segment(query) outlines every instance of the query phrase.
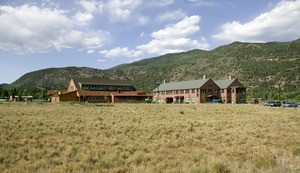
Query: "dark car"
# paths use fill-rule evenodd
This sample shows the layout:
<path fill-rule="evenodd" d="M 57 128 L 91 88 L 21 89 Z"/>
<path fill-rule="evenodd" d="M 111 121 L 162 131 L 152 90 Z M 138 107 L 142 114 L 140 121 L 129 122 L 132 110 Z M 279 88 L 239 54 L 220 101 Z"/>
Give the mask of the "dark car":
<path fill-rule="evenodd" d="M 280 107 L 281 106 L 281 102 L 277 101 L 266 101 L 268 102 L 264 103 L 264 106 L 276 107 Z"/>
<path fill-rule="evenodd" d="M 292 102 L 284 101 L 282 105 L 284 107 L 296 107 L 299 105 L 295 102 Z"/>

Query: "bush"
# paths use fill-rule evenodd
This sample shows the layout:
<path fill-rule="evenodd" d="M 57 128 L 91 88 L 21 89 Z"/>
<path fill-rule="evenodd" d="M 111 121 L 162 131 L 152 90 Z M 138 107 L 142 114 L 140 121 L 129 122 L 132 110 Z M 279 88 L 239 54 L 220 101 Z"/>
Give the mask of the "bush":
<path fill-rule="evenodd" d="M 277 157 L 273 157 L 269 156 L 271 157 L 267 157 L 256 159 L 255 162 L 254 161 L 256 167 L 259 168 L 269 167 L 273 167 L 277 165 L 276 158 Z"/>

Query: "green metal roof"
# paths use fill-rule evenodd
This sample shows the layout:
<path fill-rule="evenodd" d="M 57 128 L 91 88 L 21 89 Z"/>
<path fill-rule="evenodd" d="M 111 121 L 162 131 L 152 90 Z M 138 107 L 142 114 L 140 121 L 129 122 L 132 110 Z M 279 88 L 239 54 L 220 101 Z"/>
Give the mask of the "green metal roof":
<path fill-rule="evenodd" d="M 199 79 L 201 80 L 195 80 L 185 81 L 177 82 L 165 83 L 158 85 L 160 86 L 156 88 L 152 91 L 162 91 L 175 90 L 192 89 L 200 88 L 202 86 L 208 81 L 211 79 Z"/>
<path fill-rule="evenodd" d="M 221 80 L 213 81 L 222 89 L 228 88 L 236 79 L 227 79 L 225 80 Z"/>

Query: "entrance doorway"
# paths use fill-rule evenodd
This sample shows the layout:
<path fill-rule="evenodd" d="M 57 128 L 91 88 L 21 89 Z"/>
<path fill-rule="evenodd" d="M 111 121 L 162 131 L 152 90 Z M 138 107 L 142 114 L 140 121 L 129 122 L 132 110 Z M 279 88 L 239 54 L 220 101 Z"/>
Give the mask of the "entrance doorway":
<path fill-rule="evenodd" d="M 167 99 L 166 97 L 166 103 L 171 104 L 169 103 L 173 103 L 173 98 L 172 97 L 168 97 Z"/>

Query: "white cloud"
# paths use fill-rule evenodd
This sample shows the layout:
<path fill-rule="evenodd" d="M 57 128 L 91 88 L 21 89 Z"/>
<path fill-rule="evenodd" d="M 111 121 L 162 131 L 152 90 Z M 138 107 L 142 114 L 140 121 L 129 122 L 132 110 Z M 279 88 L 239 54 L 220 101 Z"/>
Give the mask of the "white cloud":
<path fill-rule="evenodd" d="M 153 40 L 146 44 L 141 45 L 137 46 L 137 49 L 148 53 L 162 54 L 180 52 L 192 49 L 208 49 L 209 45 L 205 39 L 203 38 L 202 37 L 200 41 L 196 40 L 193 40 L 188 37 L 199 31 L 200 27 L 198 25 L 200 21 L 200 16 L 195 15 L 197 16 L 192 16 L 184 18 L 183 20 L 177 23 L 160 30 L 152 33 Z"/>
<path fill-rule="evenodd" d="M 102 31 L 84 31 L 81 29 L 76 27 L 77 23 L 69 18 L 66 11 L 34 6 L 24 5 L 18 7 L 4 6 L 0 6 L 0 49 L 9 51 L 13 51 L 23 53 L 43 52 L 48 51 L 53 48 L 57 49 L 59 51 L 64 48 L 83 47 L 87 49 L 93 49 L 101 47 L 105 41 L 109 38 L 109 33 Z"/>
<path fill-rule="evenodd" d="M 127 20 L 132 14 L 135 8 L 136 9 L 140 4 L 141 6 L 142 0 L 111 0 L 107 3 L 107 7 L 112 16 L 112 21 Z"/>
<path fill-rule="evenodd" d="M 146 16 L 139 16 L 138 20 L 139 24 L 144 25 L 148 23 L 149 22 L 149 18 Z"/>
<path fill-rule="evenodd" d="M 90 31 L 85 33 L 83 41 L 83 45 L 88 49 L 96 49 L 102 47 L 104 42 L 110 37 L 109 33 L 101 30 L 97 30 L 99 31 Z"/>
<path fill-rule="evenodd" d="M 217 34 L 212 36 L 213 38 L 221 40 L 232 41 L 240 41 L 261 42 L 272 41 L 276 40 L 281 41 L 285 41 L 295 39 L 300 37 L 300 0 L 295 1 L 282 1 L 278 3 L 276 7 L 270 11 L 262 14 L 251 21 L 243 24 L 237 21 L 232 22 L 223 24 L 220 28 L 221 31 Z"/>
<path fill-rule="evenodd" d="M 175 0 L 147 0 L 148 6 L 153 7 L 163 7 L 168 6 L 174 3 Z"/>
<path fill-rule="evenodd" d="M 99 1 L 89 0 L 79 0 L 78 3 L 79 4 L 84 8 L 87 13 L 101 13 L 103 12 L 103 8 L 106 6 L 102 3 L 104 2 Z"/>
<path fill-rule="evenodd" d="M 198 31 L 199 31 L 200 27 L 198 25 L 200 21 L 201 17 L 196 15 L 195 16 L 185 17 L 184 19 L 177 23 L 173 25 L 169 26 L 164 29 L 154 32 L 150 35 L 153 35 L 151 36 L 157 39 L 161 39 L 180 38 L 185 37 L 189 35 L 191 35 Z"/>
<path fill-rule="evenodd" d="M 94 50 L 89 50 L 88 49 L 87 54 L 92 54 L 96 51 Z"/>
<path fill-rule="evenodd" d="M 193 3 L 198 6 L 213 6 L 217 4 L 218 3 L 214 2 L 214 0 L 188 0 L 188 1 Z"/>
<path fill-rule="evenodd" d="M 96 61 L 101 62 L 107 62 L 107 60 L 105 59 L 99 59 Z"/>
<path fill-rule="evenodd" d="M 181 10 L 175 10 L 177 11 L 172 11 L 161 14 L 158 18 L 159 21 L 161 22 L 165 21 L 169 21 L 181 19 L 185 17 L 187 15 Z"/>
<path fill-rule="evenodd" d="M 138 50 L 131 50 L 127 47 L 122 47 L 124 48 L 118 47 L 115 48 L 110 50 L 103 50 L 98 53 L 100 53 L 106 57 L 110 58 L 117 57 L 128 57 L 130 58 L 137 57 L 142 54 L 142 52 Z"/>
<path fill-rule="evenodd" d="M 76 21 L 85 23 L 86 22 L 87 22 L 93 19 L 93 15 L 90 13 L 83 13 L 79 12 L 75 14 L 75 17 Z"/>

